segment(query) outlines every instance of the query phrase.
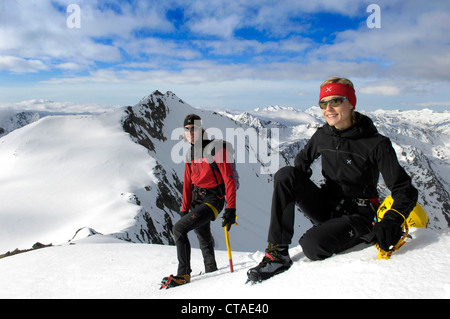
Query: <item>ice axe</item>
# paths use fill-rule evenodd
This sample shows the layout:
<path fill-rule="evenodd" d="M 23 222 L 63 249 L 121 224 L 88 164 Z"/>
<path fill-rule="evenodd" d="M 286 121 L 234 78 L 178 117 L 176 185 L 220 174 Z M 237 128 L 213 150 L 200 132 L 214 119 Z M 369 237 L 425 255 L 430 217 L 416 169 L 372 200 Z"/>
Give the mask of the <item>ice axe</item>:
<path fill-rule="evenodd" d="M 230 272 L 233 273 L 234 271 L 233 263 L 232 259 L 231 246 L 230 248 L 229 232 L 227 226 L 225 226 L 224 229 L 225 236 L 227 248 L 228 255 L 230 268 Z M 237 223 L 234 224 L 237 226 Z"/>

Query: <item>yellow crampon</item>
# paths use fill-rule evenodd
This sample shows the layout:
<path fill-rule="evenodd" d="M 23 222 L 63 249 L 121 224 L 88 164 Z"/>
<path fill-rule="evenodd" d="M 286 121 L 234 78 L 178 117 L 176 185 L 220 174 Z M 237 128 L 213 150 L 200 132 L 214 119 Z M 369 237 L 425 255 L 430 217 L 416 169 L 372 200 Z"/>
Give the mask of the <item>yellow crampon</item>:
<path fill-rule="evenodd" d="M 389 259 L 394 252 L 400 248 L 406 243 L 405 239 L 406 239 L 409 233 L 409 228 L 413 227 L 418 228 L 427 228 L 429 219 L 425 211 L 419 203 L 417 204 L 409 216 L 405 221 L 402 226 L 404 234 L 397 244 L 391 249 L 387 252 L 380 248 L 378 244 L 375 245 L 378 251 L 378 259 Z M 385 213 L 390 210 L 392 206 L 394 201 L 392 196 L 388 196 L 383 202 L 378 209 L 377 214 L 377 222 L 381 221 Z"/>

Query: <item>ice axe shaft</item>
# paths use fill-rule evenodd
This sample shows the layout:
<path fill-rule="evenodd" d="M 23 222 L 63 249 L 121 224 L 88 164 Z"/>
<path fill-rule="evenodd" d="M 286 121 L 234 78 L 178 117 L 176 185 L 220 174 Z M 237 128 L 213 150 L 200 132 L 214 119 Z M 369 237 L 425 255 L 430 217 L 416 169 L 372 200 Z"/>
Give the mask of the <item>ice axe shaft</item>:
<path fill-rule="evenodd" d="M 230 267 L 230 272 L 233 273 L 234 271 L 233 265 L 232 256 L 230 245 L 229 234 L 227 227 L 225 225 L 224 229 L 226 242 L 228 254 L 229 261 Z"/>

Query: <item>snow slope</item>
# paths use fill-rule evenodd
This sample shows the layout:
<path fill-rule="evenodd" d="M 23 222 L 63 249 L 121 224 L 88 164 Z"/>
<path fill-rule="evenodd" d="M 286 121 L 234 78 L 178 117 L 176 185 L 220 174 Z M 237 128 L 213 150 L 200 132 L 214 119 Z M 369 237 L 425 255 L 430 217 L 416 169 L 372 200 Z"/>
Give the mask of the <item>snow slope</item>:
<path fill-rule="evenodd" d="M 0 298 L 139 298 L 162 299 L 214 299 L 288 299 L 311 298 L 370 298 L 421 299 L 450 298 L 450 231 L 437 232 L 425 229 L 415 229 L 411 231 L 413 238 L 389 260 L 376 260 L 377 253 L 375 248 L 362 246 L 324 261 L 312 262 L 305 258 L 299 246 L 289 249 L 294 263 L 290 270 L 258 285 L 245 285 L 247 270 L 257 264 L 263 256 L 263 252 L 233 252 L 235 273 L 229 273 L 227 252 L 216 251 L 219 270 L 214 273 L 198 276 L 203 269 L 201 251 L 194 249 L 192 255 L 193 278 L 189 285 L 167 290 L 159 290 L 158 282 L 177 268 L 175 247 L 167 246 L 125 243 L 111 236 L 96 235 L 59 246 L 39 250 L 6 258 L 0 260 Z"/>
<path fill-rule="evenodd" d="M 155 179 L 152 173 L 155 163 L 145 149 L 132 142 L 127 134 L 120 128 L 120 112 L 102 115 L 54 116 L 47 117 L 13 132 L 0 139 L 0 198 L 1 202 L 0 215 L 0 253 L 17 248 L 29 248 L 37 241 L 57 244 L 68 241 L 77 229 L 88 226 L 100 232 L 109 234 L 121 231 L 134 223 L 134 217 L 140 209 L 137 205 L 130 203 L 129 195 L 137 188 L 150 184 Z"/>

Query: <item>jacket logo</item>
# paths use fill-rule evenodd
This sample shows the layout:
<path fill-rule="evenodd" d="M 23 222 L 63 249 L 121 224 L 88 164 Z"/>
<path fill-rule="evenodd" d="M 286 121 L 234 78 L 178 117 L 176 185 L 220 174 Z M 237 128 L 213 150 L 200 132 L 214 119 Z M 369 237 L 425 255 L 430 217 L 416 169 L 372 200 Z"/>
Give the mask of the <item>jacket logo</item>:
<path fill-rule="evenodd" d="M 347 159 L 347 165 L 352 165 L 352 160 L 351 159 Z"/>

